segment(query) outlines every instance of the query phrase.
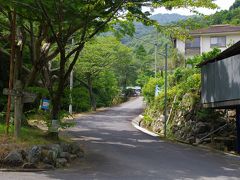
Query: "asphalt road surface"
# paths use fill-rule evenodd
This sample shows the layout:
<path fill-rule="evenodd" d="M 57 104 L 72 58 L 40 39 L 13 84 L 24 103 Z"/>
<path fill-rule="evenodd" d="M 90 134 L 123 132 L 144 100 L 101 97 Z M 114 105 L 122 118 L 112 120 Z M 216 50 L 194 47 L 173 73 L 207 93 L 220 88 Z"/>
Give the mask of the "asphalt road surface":
<path fill-rule="evenodd" d="M 69 133 L 71 133 L 75 141 L 83 146 L 86 152 L 86 157 L 69 168 L 43 172 L 0 172 L 0 179 L 9 180 L 28 180 L 32 179 L 37 180 L 55 179 L 64 180 L 90 179 L 94 180 L 101 179 L 137 180 L 146 179 L 167 180 L 190 179 L 209 179 L 213 180 L 224 179 L 231 180 L 240 179 L 240 158 L 228 156 L 223 154 L 186 145 L 162 141 L 158 138 L 147 135 L 135 129 L 131 124 L 131 120 L 136 117 L 142 112 L 143 105 L 141 97 L 118 106 L 105 111 L 83 116 L 78 119 L 76 127 L 69 129 Z"/>

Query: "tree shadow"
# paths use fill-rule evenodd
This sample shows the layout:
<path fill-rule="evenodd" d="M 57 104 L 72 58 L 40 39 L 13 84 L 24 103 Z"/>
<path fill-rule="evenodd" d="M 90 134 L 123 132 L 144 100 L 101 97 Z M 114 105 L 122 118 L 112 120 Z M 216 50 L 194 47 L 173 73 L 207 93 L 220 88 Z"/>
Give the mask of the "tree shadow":
<path fill-rule="evenodd" d="M 131 120 L 136 117 L 141 109 L 137 105 L 136 109 L 132 108 L 123 108 L 126 107 L 115 108 L 102 112 L 81 117 L 77 122 L 77 126 L 69 129 L 68 131 L 76 142 L 80 144 L 84 147 L 86 154 L 84 158 L 79 160 L 69 168 L 45 172 L 34 173 L 34 176 L 52 179 L 68 180 L 81 179 L 143 179 L 161 179 L 165 180 L 190 179 L 239 179 L 240 175 L 240 163 L 238 157 L 232 157 L 207 150 L 203 150 L 192 146 L 164 141 L 158 138 L 144 134 L 131 126 Z"/>
<path fill-rule="evenodd" d="M 80 160 L 72 168 L 61 170 L 57 170 L 53 172 L 44 172 L 43 174 L 50 178 L 57 179 L 144 179 L 229 179 L 239 179 L 240 175 L 240 164 L 238 158 L 228 156 L 186 145 L 172 143 L 160 140 L 159 138 L 149 136 L 138 131 L 131 126 L 130 121 L 138 115 L 133 108 L 114 108 L 107 111 L 85 116 L 78 120 L 77 126 L 68 130 L 73 137 L 76 143 L 82 144 L 85 150 L 86 154 L 85 158 Z"/>

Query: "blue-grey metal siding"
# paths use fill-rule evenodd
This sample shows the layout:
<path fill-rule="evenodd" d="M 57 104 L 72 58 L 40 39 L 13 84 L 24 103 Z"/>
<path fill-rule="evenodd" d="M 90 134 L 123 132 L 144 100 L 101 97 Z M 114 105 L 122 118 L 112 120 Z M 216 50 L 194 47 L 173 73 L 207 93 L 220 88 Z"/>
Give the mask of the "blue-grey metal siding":
<path fill-rule="evenodd" d="M 240 55 L 236 55 L 225 59 L 204 65 L 201 70 L 202 72 L 202 90 L 201 95 L 202 103 L 205 104 L 212 103 L 225 102 L 223 106 L 231 106 L 240 105 L 235 103 L 238 101 L 237 103 L 239 103 L 240 97 Z M 212 107 L 217 107 L 217 105 L 216 105 Z"/>

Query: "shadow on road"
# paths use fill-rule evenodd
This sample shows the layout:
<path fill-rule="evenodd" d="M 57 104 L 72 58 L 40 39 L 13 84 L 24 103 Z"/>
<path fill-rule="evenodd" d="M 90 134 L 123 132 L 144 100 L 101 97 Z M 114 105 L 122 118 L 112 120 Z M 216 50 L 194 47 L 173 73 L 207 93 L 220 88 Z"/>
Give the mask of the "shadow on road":
<path fill-rule="evenodd" d="M 68 169 L 37 173 L 34 175 L 40 175 L 47 178 L 64 180 L 85 179 L 137 179 L 161 179 L 165 180 L 190 179 L 240 179 L 240 167 L 239 158 L 227 156 L 206 150 L 202 150 L 191 146 L 166 142 L 154 137 L 149 136 L 140 132 L 132 127 L 130 121 L 140 113 L 142 113 L 141 102 L 138 98 L 131 103 L 116 107 L 106 111 L 88 115 L 81 117 L 77 122 L 77 126 L 68 130 L 75 141 L 83 146 L 86 152 L 85 158 L 78 161 L 75 165 Z"/>

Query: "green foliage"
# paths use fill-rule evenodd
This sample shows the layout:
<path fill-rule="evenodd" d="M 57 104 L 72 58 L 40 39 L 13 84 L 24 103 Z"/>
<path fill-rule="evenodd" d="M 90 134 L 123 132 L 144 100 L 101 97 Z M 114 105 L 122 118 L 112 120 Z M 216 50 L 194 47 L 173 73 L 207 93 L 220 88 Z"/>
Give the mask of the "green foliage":
<path fill-rule="evenodd" d="M 201 28 L 208 27 L 211 25 L 228 24 L 236 25 L 240 25 L 240 12 L 239 14 L 240 8 L 240 1 L 238 0 L 236 0 L 234 4 L 231 6 L 229 10 L 225 10 L 219 11 L 212 15 L 206 16 L 195 16 L 191 18 L 190 18 L 186 21 L 182 21 L 178 23 L 182 26 L 184 26 L 190 28 L 191 30 L 193 29 L 197 29 Z"/>
<path fill-rule="evenodd" d="M 0 112 L 0 123 L 5 121 L 5 112 Z"/>
<path fill-rule="evenodd" d="M 30 87 L 27 87 L 26 91 L 27 90 L 29 92 L 37 94 L 39 97 L 49 97 L 49 93 L 47 89 L 45 88 L 34 86 Z"/>
<path fill-rule="evenodd" d="M 116 38 L 112 37 L 99 37 L 88 43 L 87 43 L 79 62 L 76 64 L 76 68 L 75 75 L 80 81 L 89 91 L 89 99 L 96 99 L 96 103 L 97 107 L 106 106 L 111 105 L 116 96 L 120 95 L 120 86 L 123 86 L 123 83 L 126 82 L 126 86 L 131 78 L 131 74 L 133 74 L 131 70 L 131 64 L 128 62 L 131 62 L 131 49 L 130 49 L 119 42 Z M 93 89 L 93 93 L 91 93 L 90 89 Z M 94 106 L 93 101 L 91 105 Z M 130 75 L 126 75 L 127 72 Z"/>
<path fill-rule="evenodd" d="M 80 87 L 82 88 L 73 88 L 72 94 L 73 100 L 73 110 L 76 112 L 80 112 L 89 111 L 91 107 L 89 100 L 89 96 L 88 92 L 86 88 Z"/>
<path fill-rule="evenodd" d="M 117 80 L 113 72 L 111 71 L 105 71 L 101 73 L 100 73 L 99 77 L 94 83 L 94 91 L 96 95 L 97 99 L 97 106 L 99 107 L 106 106 L 104 107 L 112 105 L 113 101 L 113 99 L 119 95 L 120 91 Z"/>
<path fill-rule="evenodd" d="M 63 94 L 69 75 L 78 59 L 80 60 L 75 70 L 82 79 L 90 90 L 89 86 L 86 82 L 95 81 L 98 77 L 103 76 L 99 73 L 108 70 L 113 63 L 115 74 L 118 78 L 118 82 L 120 86 L 124 87 L 135 82 L 137 75 L 137 69 L 132 59 L 131 49 L 124 47 L 113 38 L 106 43 L 99 38 L 95 41 L 91 41 L 96 35 L 112 28 L 118 23 L 120 28 L 116 28 L 121 35 L 125 33 L 133 35 L 133 25 L 127 22 L 136 20 L 141 22 L 146 25 L 156 25 L 158 29 L 163 28 L 154 20 L 149 19 L 150 12 L 143 12 L 142 7 L 148 3 L 153 7 L 166 7 L 169 9 L 176 7 L 215 7 L 210 0 L 187 0 L 181 1 L 177 0 L 151 1 L 142 0 L 138 1 L 106 1 L 102 0 L 94 1 L 66 1 L 20 0 L 12 1 L 0 0 L 1 7 L 0 18 L 0 23 L 2 28 L 0 33 L 8 44 L 9 40 L 8 38 L 12 31 L 9 26 L 12 20 L 7 16 L 16 11 L 17 17 L 16 26 L 22 39 L 27 41 L 22 46 L 23 51 L 17 55 L 22 54 L 23 64 L 26 72 L 22 78 L 26 82 L 25 87 L 35 83 L 35 81 L 41 82 L 46 89 L 35 87 L 29 88 L 29 91 L 37 93 L 41 97 L 47 96 L 51 98 L 53 108 L 52 115 L 54 118 L 58 116 L 59 106 L 62 97 L 67 99 L 67 94 Z M 116 94 L 115 85 L 113 88 L 102 91 L 99 95 L 100 99 L 107 104 L 111 104 L 109 99 L 104 99 L 106 95 L 112 94 Z M 5 50 L 0 50 L 6 54 L 10 53 L 9 46 L 1 46 Z M 86 102 L 84 105 L 78 106 L 81 109 L 88 109 Z M 65 104 L 63 99 L 61 106 L 66 109 L 67 103 Z M 69 43 L 74 36 L 75 44 Z M 16 43 L 21 43 L 19 35 Z M 106 80 L 106 82 L 113 82 L 113 80 Z M 78 58 L 80 53 L 82 58 Z M 111 95 L 110 99 L 114 99 Z M 48 70 L 51 69 L 51 74 Z"/>
<path fill-rule="evenodd" d="M 126 87 L 134 84 L 136 80 L 137 74 L 136 70 L 137 68 L 136 64 L 133 60 L 133 58 L 132 49 L 124 45 L 123 45 L 119 47 L 117 51 L 117 60 L 113 65 L 112 67 L 115 74 L 117 78 L 119 86 L 123 89 L 126 89 Z"/>
<path fill-rule="evenodd" d="M 187 64 L 192 66 L 193 67 L 194 67 L 204 61 L 206 61 L 212 59 L 221 53 L 221 50 L 217 48 L 215 48 L 211 51 L 206 53 L 204 53 L 201 55 L 195 56 L 192 58 L 187 59 Z"/>
<path fill-rule="evenodd" d="M 148 126 L 150 126 L 150 125 L 153 121 L 153 119 L 149 116 L 145 114 L 143 119 L 144 123 Z"/>
<path fill-rule="evenodd" d="M 180 67 L 175 69 L 172 73 L 169 73 L 168 80 L 168 86 L 167 103 L 168 109 L 173 106 L 177 110 L 189 111 L 197 104 L 200 102 L 200 98 L 199 94 L 200 90 L 201 78 L 200 69 L 196 68 L 188 68 Z M 164 109 L 164 91 L 160 91 L 159 95 L 155 98 L 155 87 L 157 83 L 159 85 L 160 89 L 164 87 L 164 76 L 159 78 L 150 78 L 148 82 L 143 89 L 143 95 L 148 104 L 145 114 L 152 119 L 156 119 L 159 115 L 163 113 Z M 193 62 L 193 65 L 195 65 L 202 61 L 210 59 L 217 55 L 219 52 L 219 50 L 215 48 L 212 52 L 206 53 L 201 56 L 194 57 L 188 61 Z M 199 112 L 200 117 L 202 112 Z M 175 103 L 173 104 L 174 99 L 175 99 Z"/>
<path fill-rule="evenodd" d="M 9 130 L 8 143 L 12 144 L 11 143 L 18 145 L 16 146 L 21 145 L 27 148 L 29 147 L 27 146 L 32 146 L 37 144 L 41 145 L 42 144 L 49 144 L 58 143 L 58 142 L 49 138 L 46 138 L 46 132 L 43 131 L 35 127 L 27 126 L 25 126 L 21 127 L 21 129 L 20 138 L 16 140 L 13 136 L 14 128 L 13 124 L 12 126 L 11 124 Z M 5 134 L 5 124 L 0 123 L 0 141 L 3 142 L 4 142 L 3 140 L 4 138 L 6 142 L 6 136 L 2 136 Z M 16 147 L 15 148 L 16 150 Z"/>
<path fill-rule="evenodd" d="M 146 83 L 147 85 L 148 80 L 149 82 L 150 76 L 151 78 L 154 74 L 154 72 L 152 71 L 145 70 L 147 71 L 143 71 L 139 73 L 138 72 L 138 76 L 136 80 L 136 84 L 141 87 L 143 87 Z"/>
<path fill-rule="evenodd" d="M 202 120 L 205 121 L 206 119 L 211 120 L 217 119 L 221 117 L 221 113 L 217 111 L 213 110 L 215 109 L 211 109 L 207 108 L 209 109 L 201 109 L 198 111 L 197 112 L 196 116 L 198 120 Z"/>
<path fill-rule="evenodd" d="M 150 78 L 147 84 L 145 84 L 142 90 L 142 94 L 143 94 L 145 100 L 149 103 L 153 101 L 155 96 L 155 88 L 157 84 L 159 87 L 159 88 L 163 87 L 164 83 L 164 79 L 162 78 Z"/>
<path fill-rule="evenodd" d="M 91 106 L 89 100 L 89 95 L 87 89 L 83 87 L 74 87 L 71 92 L 72 94 L 72 101 L 73 111 L 76 112 L 83 112 L 87 111 L 91 109 Z M 64 92 L 64 96 L 62 100 L 62 109 L 66 109 L 64 110 L 67 111 L 70 103 L 70 90 L 68 89 L 67 88 Z"/>
<path fill-rule="evenodd" d="M 112 37 L 99 37 L 95 39 L 86 44 L 85 48 L 82 53 L 81 59 L 77 62 L 76 66 L 77 72 L 79 75 L 86 76 L 96 76 L 102 71 L 108 68 L 117 60 L 116 55 L 119 46 L 124 46 L 120 44 L 120 43 L 116 38 Z"/>
<path fill-rule="evenodd" d="M 240 0 L 235 0 L 235 1 L 231 7 L 230 6 L 230 10 L 233 10 L 240 7 Z"/>

